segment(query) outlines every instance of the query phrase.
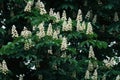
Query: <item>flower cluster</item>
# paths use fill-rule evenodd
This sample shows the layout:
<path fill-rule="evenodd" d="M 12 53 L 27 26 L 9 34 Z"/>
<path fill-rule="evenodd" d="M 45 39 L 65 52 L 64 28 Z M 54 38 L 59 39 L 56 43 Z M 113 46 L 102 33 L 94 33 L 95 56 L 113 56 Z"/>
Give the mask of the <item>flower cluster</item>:
<path fill-rule="evenodd" d="M 86 34 L 93 34 L 93 29 L 91 23 L 89 22 L 87 26 Z"/>
<path fill-rule="evenodd" d="M 41 15 L 42 15 L 47 13 L 45 9 L 45 6 L 42 1 L 38 0 L 36 3 L 36 8 L 39 9 Z"/>
<path fill-rule="evenodd" d="M 115 58 L 114 57 L 110 58 L 111 57 L 106 57 L 108 58 L 103 60 L 103 61 L 106 67 L 109 68 L 110 68 L 117 64 Z"/>
<path fill-rule="evenodd" d="M 97 15 L 94 15 L 92 22 L 95 24 L 97 21 Z"/>
<path fill-rule="evenodd" d="M 96 59 L 93 49 L 92 45 L 91 47 L 90 45 L 89 52 L 89 56 L 87 57 Z"/>
<path fill-rule="evenodd" d="M 62 38 L 61 50 L 63 51 L 67 49 L 67 38 L 65 37 Z"/>
<path fill-rule="evenodd" d="M 1 65 L 1 62 L 0 65 L 0 70 L 5 76 L 8 72 L 9 71 L 5 60 L 3 60 Z"/>
<path fill-rule="evenodd" d="M 86 15 L 85 17 L 88 21 L 92 16 L 92 12 L 93 11 L 89 10 Z"/>
<path fill-rule="evenodd" d="M 114 23 L 115 22 L 119 21 L 118 13 L 116 12 L 115 11 L 114 17 L 113 21 L 114 19 Z"/>
<path fill-rule="evenodd" d="M 57 12 L 57 13 L 52 10 L 54 9 L 50 8 L 49 14 L 50 16 L 54 16 L 56 18 L 56 22 L 59 22 L 60 20 L 60 12 Z"/>
<path fill-rule="evenodd" d="M 16 76 L 20 79 L 18 80 L 23 80 L 23 79 L 25 75 L 24 74 L 20 74 L 18 77 L 18 75 Z"/>
<path fill-rule="evenodd" d="M 12 33 L 11 33 L 13 38 L 14 38 L 18 37 L 18 33 L 15 26 L 14 24 L 12 27 L 12 31 L 11 29 Z"/>
<path fill-rule="evenodd" d="M 31 8 L 33 4 L 34 1 L 30 0 L 27 2 L 27 4 L 24 10 L 26 12 L 31 12 Z"/>
<path fill-rule="evenodd" d="M 98 65 L 96 61 L 91 61 L 90 59 L 88 64 L 88 68 L 85 74 L 85 79 L 92 79 L 92 80 L 97 80 L 98 77 L 97 68 L 98 68 Z M 89 50 L 89 56 L 87 57 L 92 58 L 96 60 L 96 58 L 93 50 L 93 47 L 91 45 Z M 93 72 L 93 75 L 90 75 L 92 71 Z M 93 72 L 94 71 L 94 72 Z"/>
<path fill-rule="evenodd" d="M 67 20 L 66 11 L 64 9 L 63 11 L 61 20 Z"/>
<path fill-rule="evenodd" d="M 80 22 L 83 20 L 82 16 L 82 12 L 80 8 L 78 11 L 78 12 L 76 20 Z"/>
<path fill-rule="evenodd" d="M 40 23 L 38 26 L 39 30 L 36 35 L 40 38 L 38 39 L 40 39 L 45 36 L 44 26 L 44 22 Z"/>
<path fill-rule="evenodd" d="M 22 37 L 27 38 L 31 36 L 32 35 L 31 31 L 29 31 L 25 26 L 22 32 L 21 30 L 21 36 L 24 36 Z"/>
<path fill-rule="evenodd" d="M 117 75 L 116 80 L 120 80 L 120 75 Z"/>
<path fill-rule="evenodd" d="M 53 35 L 53 39 L 58 39 L 58 34 L 56 30 L 54 30 Z"/>
<path fill-rule="evenodd" d="M 29 50 L 33 45 L 32 40 L 30 39 L 26 39 L 25 42 L 24 46 L 24 50 Z"/>
<path fill-rule="evenodd" d="M 85 22 L 83 21 L 81 24 L 79 20 L 77 20 L 76 30 L 78 31 L 82 31 L 85 30 L 86 26 Z"/>
<path fill-rule="evenodd" d="M 69 17 L 67 22 L 65 19 L 62 25 L 62 31 L 72 31 L 72 21 L 70 17 Z"/>
<path fill-rule="evenodd" d="M 52 36 L 53 35 L 53 31 L 51 23 L 50 23 L 47 30 L 47 34 L 48 36 Z"/>

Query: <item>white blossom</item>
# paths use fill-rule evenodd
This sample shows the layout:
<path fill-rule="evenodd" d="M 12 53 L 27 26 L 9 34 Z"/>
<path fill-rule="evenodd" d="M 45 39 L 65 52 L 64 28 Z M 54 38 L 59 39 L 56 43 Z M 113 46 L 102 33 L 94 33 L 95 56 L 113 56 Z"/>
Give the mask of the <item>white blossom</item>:
<path fill-rule="evenodd" d="M 33 34 L 31 33 L 33 32 L 29 31 L 25 26 L 22 32 L 21 31 L 21 36 L 24 36 L 22 37 L 27 38 Z"/>
<path fill-rule="evenodd" d="M 56 22 L 59 22 L 60 20 L 60 14 L 61 13 L 57 12 L 56 17 Z"/>
<path fill-rule="evenodd" d="M 36 4 L 36 8 L 39 9 L 41 15 L 46 14 L 47 13 L 45 9 L 45 6 L 42 1 L 38 0 Z"/>
<path fill-rule="evenodd" d="M 62 17 L 61 19 L 63 20 L 67 20 L 66 12 L 67 11 L 63 10 Z"/>
<path fill-rule="evenodd" d="M 19 77 L 19 80 L 23 80 L 23 79 L 25 75 L 23 74 L 21 74 L 17 77 Z"/>
<path fill-rule="evenodd" d="M 5 60 L 3 60 L 2 63 L 2 73 L 6 75 L 8 71 L 9 71 Z"/>
<path fill-rule="evenodd" d="M 72 21 L 70 17 L 68 19 L 67 27 L 67 31 L 72 31 Z"/>
<path fill-rule="evenodd" d="M 47 30 L 47 34 L 48 36 L 52 36 L 53 34 L 52 24 L 50 23 Z"/>
<path fill-rule="evenodd" d="M 83 20 L 82 17 L 82 12 L 80 8 L 78 11 L 78 12 L 76 20 L 81 22 Z"/>
<path fill-rule="evenodd" d="M 58 34 L 56 30 L 54 30 L 53 35 L 53 39 L 58 39 Z"/>
<path fill-rule="evenodd" d="M 62 31 L 72 31 L 72 21 L 70 17 L 69 17 L 67 22 L 64 20 L 62 28 Z"/>
<path fill-rule="evenodd" d="M 91 47 L 90 45 L 89 52 L 89 58 L 93 58 L 96 59 L 93 49 L 92 45 Z"/>
<path fill-rule="evenodd" d="M 117 65 L 117 63 L 114 57 L 109 58 L 111 57 L 106 57 L 108 58 L 103 60 L 103 61 L 106 67 L 109 68 L 115 66 L 113 65 Z"/>
<path fill-rule="evenodd" d="M 44 22 L 43 22 L 38 25 L 39 31 L 39 33 L 38 31 L 36 35 L 40 38 L 38 39 L 40 39 L 45 36 L 44 26 Z"/>
<path fill-rule="evenodd" d="M 89 20 L 91 17 L 91 10 L 89 10 L 86 15 L 85 18 Z"/>
<path fill-rule="evenodd" d="M 97 15 L 94 15 L 92 22 L 95 24 L 97 21 Z"/>
<path fill-rule="evenodd" d="M 61 49 L 62 51 L 67 49 L 67 39 L 68 38 L 64 37 L 62 39 Z"/>
<path fill-rule="evenodd" d="M 50 8 L 49 15 L 52 16 L 53 16 L 54 12 L 52 8 Z"/>
<path fill-rule="evenodd" d="M 120 75 L 117 75 L 116 79 L 114 80 L 120 80 Z"/>
<path fill-rule="evenodd" d="M 12 33 L 11 33 L 13 38 L 18 37 L 18 33 L 14 24 L 12 27 Z"/>
<path fill-rule="evenodd" d="M 62 25 L 62 31 L 68 31 L 67 23 L 64 19 L 64 21 Z"/>
<path fill-rule="evenodd" d="M 3 24 L 1 28 L 3 29 L 7 29 L 6 28 Z"/>
<path fill-rule="evenodd" d="M 90 72 L 87 70 L 85 74 L 85 79 L 90 79 Z"/>
<path fill-rule="evenodd" d="M 92 78 L 92 80 L 97 80 L 98 78 L 97 68 L 96 70 L 95 68 Z"/>
<path fill-rule="evenodd" d="M 88 69 L 89 71 L 93 71 L 94 67 L 93 63 L 90 61 L 89 61 L 88 65 Z"/>
<path fill-rule="evenodd" d="M 28 1 L 26 6 L 25 7 L 24 11 L 27 12 L 31 12 L 31 8 L 33 4 L 33 1 Z"/>
<path fill-rule="evenodd" d="M 79 31 L 83 31 L 84 29 L 79 20 L 77 20 L 76 30 Z"/>
<path fill-rule="evenodd" d="M 82 23 L 82 30 L 85 30 L 86 28 L 86 24 L 84 20 Z"/>
<path fill-rule="evenodd" d="M 29 50 L 33 45 L 32 40 L 30 39 L 26 39 L 25 42 L 24 46 L 24 50 Z"/>
<path fill-rule="evenodd" d="M 114 22 L 115 22 L 119 21 L 119 17 L 117 12 L 115 12 L 114 15 L 114 20 L 113 18 Z"/>
<path fill-rule="evenodd" d="M 36 70 L 35 64 L 34 66 L 30 67 L 31 70 Z"/>
<path fill-rule="evenodd" d="M 87 26 L 86 34 L 93 34 L 93 29 L 91 23 L 89 22 Z"/>

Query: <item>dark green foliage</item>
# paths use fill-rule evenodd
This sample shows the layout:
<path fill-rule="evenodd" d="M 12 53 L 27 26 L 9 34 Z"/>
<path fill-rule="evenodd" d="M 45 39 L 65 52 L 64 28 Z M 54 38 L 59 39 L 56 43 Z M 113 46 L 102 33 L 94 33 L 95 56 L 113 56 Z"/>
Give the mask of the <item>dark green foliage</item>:
<path fill-rule="evenodd" d="M 115 80 L 116 76 L 120 73 L 120 63 L 109 69 L 105 67 L 102 61 L 108 58 L 105 56 L 114 57 L 119 57 L 120 55 L 120 21 L 116 22 L 113 21 L 115 11 L 116 12 L 118 12 L 118 16 L 120 16 L 120 9 L 119 4 L 120 6 L 120 1 L 118 0 L 101 0 L 103 4 L 98 4 L 98 0 L 61 0 L 57 1 L 53 0 L 42 0 L 45 4 L 47 11 L 48 12 L 50 8 L 55 8 L 54 12 L 55 11 L 60 11 L 61 15 L 63 10 L 66 10 L 68 18 L 69 16 L 73 19 L 72 23 L 73 27 L 73 31 L 67 32 L 61 31 L 60 35 L 68 37 L 67 38 L 69 43 L 70 42 L 71 43 L 65 51 L 61 51 L 60 49 L 62 40 L 58 39 L 54 39 L 50 36 L 46 36 L 40 39 L 35 34 L 38 30 L 32 31 L 32 26 L 36 25 L 37 27 L 40 23 L 44 21 L 45 23 L 44 28 L 45 26 L 45 31 L 47 31 L 48 25 L 51 22 L 53 26 L 53 30 L 58 28 L 62 29 L 62 25 L 63 21 L 55 22 L 56 18 L 54 17 L 49 16 L 48 14 L 40 15 L 38 10 L 36 8 L 32 7 L 32 11 L 30 12 L 24 12 L 24 8 L 26 4 L 27 0 L 0 0 L 0 10 L 2 10 L 0 17 L 0 21 L 4 21 L 2 20 L 5 19 L 7 20 L 3 22 L 5 23 L 0 23 L 0 26 L 4 25 L 7 29 L 0 28 L 0 62 L 2 62 L 2 60 L 6 60 L 8 67 L 10 71 L 6 76 L 7 77 L 2 77 L 5 75 L 3 75 L 0 70 L 0 80 L 15 80 L 19 79 L 15 76 L 21 74 L 25 74 L 24 80 L 38 80 L 38 75 L 43 75 L 43 80 L 84 80 L 85 73 L 87 69 L 88 63 L 90 59 L 88 58 L 89 48 L 92 45 L 94 49 L 95 55 L 97 58 L 97 60 L 92 60 L 93 62 L 97 62 L 99 66 L 98 73 L 98 80 L 101 80 L 103 75 L 106 74 L 107 76 L 107 80 Z M 84 12 L 82 12 L 84 21 L 88 22 L 92 22 L 93 17 L 89 20 L 85 20 L 85 16 L 88 10 L 92 10 L 93 15 L 97 14 L 97 21 L 96 23 L 92 23 L 94 34 L 90 35 L 86 35 L 84 31 L 82 32 L 77 32 L 76 29 L 76 21 L 75 21 L 77 14 L 78 9 L 80 9 Z M 30 50 L 24 50 L 24 44 L 26 39 L 21 36 L 17 38 L 12 38 L 11 35 L 11 31 L 12 25 L 16 25 L 19 35 L 23 29 L 24 25 L 25 26 L 33 32 L 31 37 L 28 38 L 32 40 L 34 46 L 31 47 Z M 108 46 L 112 41 L 117 41 L 115 42 L 117 43 L 110 47 Z M 60 56 L 66 52 L 67 56 L 66 58 Z M 50 54 L 49 55 L 48 50 L 52 48 L 52 53 L 54 54 Z M 33 70 L 30 68 L 34 66 L 36 66 L 36 70 Z M 30 60 L 30 63 L 27 65 L 23 64 Z M 87 1 L 88 5 L 85 5 L 85 1 Z M 56 68 L 57 65 L 57 70 Z"/>

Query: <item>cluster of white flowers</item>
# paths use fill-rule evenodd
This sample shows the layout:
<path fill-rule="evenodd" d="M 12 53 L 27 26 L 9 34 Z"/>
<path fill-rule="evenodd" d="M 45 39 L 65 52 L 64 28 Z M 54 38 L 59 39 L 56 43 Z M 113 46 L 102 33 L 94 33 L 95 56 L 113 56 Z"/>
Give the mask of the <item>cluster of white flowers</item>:
<path fill-rule="evenodd" d="M 52 49 L 49 49 L 48 52 L 48 54 L 53 54 Z"/>
<path fill-rule="evenodd" d="M 76 30 L 78 31 L 82 31 L 85 30 L 86 26 L 85 22 L 83 21 L 81 24 L 79 20 L 77 20 Z"/>
<path fill-rule="evenodd" d="M 63 11 L 61 20 L 67 20 L 66 11 L 64 9 Z"/>
<path fill-rule="evenodd" d="M 5 60 L 3 60 L 1 65 L 1 62 L 0 65 L 0 70 L 5 76 L 8 72 L 9 71 Z"/>
<path fill-rule="evenodd" d="M 93 75 L 89 75 L 91 74 L 89 70 L 86 71 L 85 76 L 85 80 L 91 79 L 94 80 L 98 80 L 98 73 L 96 68 L 93 73 Z"/>
<path fill-rule="evenodd" d="M 97 62 L 89 60 L 88 67 L 88 68 L 85 74 L 85 79 L 89 79 L 92 78 L 92 80 L 97 80 L 98 76 L 97 70 L 98 66 Z M 89 56 L 87 57 L 92 58 L 94 58 L 96 61 L 96 58 L 94 53 L 93 48 L 94 47 L 90 46 L 89 51 Z M 92 76 L 91 77 L 90 72 L 93 72 L 94 69 L 94 72 Z"/>
<path fill-rule="evenodd" d="M 89 22 L 87 26 L 86 34 L 93 34 L 93 29 L 91 23 Z"/>
<path fill-rule="evenodd" d="M 45 6 L 42 1 L 38 0 L 36 3 L 36 8 L 40 10 L 40 14 L 42 15 L 47 13 L 45 9 Z"/>
<path fill-rule="evenodd" d="M 27 12 L 31 12 L 31 8 L 33 4 L 34 1 L 30 0 L 27 2 L 27 6 L 26 4 L 24 11 Z"/>
<path fill-rule="evenodd" d="M 62 39 L 61 49 L 62 51 L 67 49 L 67 39 L 68 38 L 64 37 Z"/>
<path fill-rule="evenodd" d="M 15 25 L 13 25 L 12 28 L 11 32 L 13 33 L 11 33 L 13 38 L 14 38 L 18 37 L 18 33 L 16 29 Z"/>
<path fill-rule="evenodd" d="M 50 22 L 47 30 L 47 34 L 48 36 L 52 36 L 53 34 L 52 24 Z"/>
<path fill-rule="evenodd" d="M 7 29 L 6 28 L 3 24 L 1 28 L 3 29 Z"/>
<path fill-rule="evenodd" d="M 98 80 L 98 76 L 97 69 L 95 69 L 92 77 L 91 76 L 92 80 Z"/>
<path fill-rule="evenodd" d="M 85 80 L 90 79 L 90 73 L 88 69 L 85 74 L 85 79 L 87 79 Z"/>
<path fill-rule="evenodd" d="M 78 11 L 78 12 L 76 20 L 81 22 L 83 20 L 82 16 L 82 12 L 80 8 Z"/>
<path fill-rule="evenodd" d="M 112 41 L 108 46 L 108 47 L 112 47 L 113 45 L 117 44 L 116 41 Z"/>
<path fill-rule="evenodd" d="M 117 12 L 115 12 L 114 15 L 114 20 L 113 18 L 114 22 L 115 22 L 119 21 L 119 17 Z"/>
<path fill-rule="evenodd" d="M 90 45 L 89 52 L 89 56 L 87 57 L 96 59 L 93 49 L 92 45 L 91 47 Z"/>
<path fill-rule="evenodd" d="M 97 21 L 97 15 L 94 15 L 92 22 L 95 24 Z"/>
<path fill-rule="evenodd" d="M 60 12 L 57 12 L 55 18 L 56 16 L 56 22 L 59 22 L 60 20 Z"/>
<path fill-rule="evenodd" d="M 24 46 L 24 50 L 29 50 L 33 45 L 32 40 L 30 39 L 26 39 L 25 42 Z"/>
<path fill-rule="evenodd" d="M 23 31 L 21 31 L 21 36 L 24 36 L 22 37 L 27 38 L 31 36 L 32 34 L 31 30 L 30 32 L 25 26 L 23 29 Z"/>
<path fill-rule="evenodd" d="M 95 70 L 94 69 L 94 66 L 92 62 L 89 60 L 88 66 L 88 70 L 91 71 Z"/>
<path fill-rule="evenodd" d="M 18 75 L 20 76 L 17 75 L 15 76 L 19 78 L 19 80 L 23 80 L 23 79 L 25 75 L 23 74 Z"/>
<path fill-rule="evenodd" d="M 52 16 L 54 15 L 54 12 L 52 8 L 50 8 L 49 15 Z"/>
<path fill-rule="evenodd" d="M 120 80 L 120 75 L 117 75 L 116 80 Z"/>
<path fill-rule="evenodd" d="M 54 30 L 53 35 L 53 39 L 58 39 L 58 34 L 56 30 Z"/>
<path fill-rule="evenodd" d="M 109 68 L 114 67 L 112 66 L 117 65 L 117 63 L 114 57 L 109 58 L 111 57 L 106 57 L 108 58 L 103 60 L 103 61 L 106 67 Z"/>
<path fill-rule="evenodd" d="M 40 38 L 38 39 L 40 39 L 45 36 L 44 26 L 44 22 L 40 23 L 38 26 L 39 30 L 36 35 Z"/>
<path fill-rule="evenodd" d="M 56 18 L 56 22 L 59 22 L 60 20 L 60 12 L 57 12 L 57 13 L 52 10 L 54 9 L 50 8 L 49 14 L 50 16 L 54 16 Z"/>
<path fill-rule="evenodd" d="M 92 15 L 92 11 L 90 10 L 89 10 L 86 15 L 85 18 L 89 20 L 90 19 Z"/>
<path fill-rule="evenodd" d="M 72 21 L 70 17 L 69 16 L 68 21 L 64 20 L 62 27 L 62 31 L 72 31 Z"/>

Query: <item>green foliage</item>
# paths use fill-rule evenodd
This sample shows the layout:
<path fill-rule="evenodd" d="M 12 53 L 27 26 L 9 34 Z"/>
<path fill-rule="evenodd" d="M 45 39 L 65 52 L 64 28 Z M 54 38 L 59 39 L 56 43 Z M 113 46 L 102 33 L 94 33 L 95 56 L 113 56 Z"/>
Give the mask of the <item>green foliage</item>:
<path fill-rule="evenodd" d="M 0 8 L 3 12 L 1 16 L 0 21 L 1 21 L 5 18 L 6 20 L 4 24 L 0 23 L 1 26 L 4 25 L 6 26 L 6 29 L 0 28 L 0 63 L 2 60 L 6 60 L 7 64 L 8 67 L 11 72 L 4 77 L 6 79 L 3 79 L 3 73 L 0 73 L 0 80 L 17 80 L 19 78 L 15 76 L 21 74 L 25 74 L 24 80 L 42 80 L 37 77 L 41 75 L 43 76 L 43 80 L 84 80 L 86 69 L 87 71 L 88 64 L 90 60 L 95 63 L 98 64 L 98 80 L 101 80 L 103 75 L 106 74 L 107 79 L 115 80 L 116 76 L 120 73 L 120 63 L 112 67 L 108 68 L 107 68 L 103 62 L 103 60 L 107 59 L 107 56 L 112 57 L 119 57 L 120 55 L 120 48 L 119 50 L 120 44 L 120 21 L 116 22 L 113 21 L 114 14 L 117 10 L 119 16 L 120 7 L 119 9 L 119 7 L 120 1 L 116 0 L 104 0 L 106 1 L 101 0 L 103 4 L 98 4 L 97 0 L 63 0 L 59 1 L 51 0 L 50 1 L 44 0 L 45 5 L 48 12 L 50 8 L 51 7 L 55 8 L 56 13 L 59 9 L 60 12 L 65 9 L 67 12 L 67 17 L 71 16 L 72 20 L 72 31 L 62 31 L 62 27 L 63 21 L 56 22 L 56 18 L 54 16 L 50 16 L 47 14 L 41 15 L 38 9 L 34 8 L 34 4 L 31 11 L 32 12 L 24 12 L 24 8 L 27 0 L 0 0 L 0 4 L 4 5 L 6 6 L 0 6 Z M 92 23 L 94 34 L 86 35 L 86 30 L 84 31 L 76 31 L 76 20 L 75 20 L 77 13 L 77 11 L 79 8 L 83 10 L 82 14 L 84 18 L 88 10 L 92 10 L 93 14 L 93 15 L 97 14 L 98 18 L 96 23 Z M 40 40 L 36 34 L 39 31 L 37 27 L 34 31 L 32 30 L 33 26 L 37 26 L 43 22 L 44 22 L 45 33 L 47 32 L 48 24 L 51 23 L 54 30 L 59 29 L 57 28 L 61 29 L 60 34 L 60 35 L 65 36 L 66 36 L 68 42 L 68 46 L 66 50 L 62 51 L 61 50 L 62 39 L 53 39 L 52 36 L 48 36 L 42 37 Z M 16 25 L 16 29 L 18 30 L 18 34 L 20 34 L 24 26 L 26 26 L 28 30 L 32 31 L 32 35 L 32 36 L 28 37 L 27 39 L 19 35 L 19 37 L 17 38 L 12 38 L 11 35 L 11 27 L 12 25 Z M 89 48 L 91 45 L 93 46 L 95 55 L 97 58 L 97 60 L 95 59 L 88 58 Z M 32 48 L 31 46 L 29 50 L 25 50 L 24 47 L 25 41 L 29 39 L 31 39 L 32 43 Z M 92 18 L 88 20 L 83 18 L 83 20 L 87 22 L 85 23 L 92 22 L 93 16 Z M 115 41 L 116 43 L 110 46 L 111 42 Z M 87 1 L 88 5 L 84 5 L 85 1 Z M 52 53 L 47 51 L 52 50 Z M 115 59 L 119 62 L 118 58 Z M 35 70 L 30 68 L 34 68 L 35 65 Z M 66 55 L 63 57 L 61 56 Z M 7 8 L 9 7 L 10 9 Z"/>

